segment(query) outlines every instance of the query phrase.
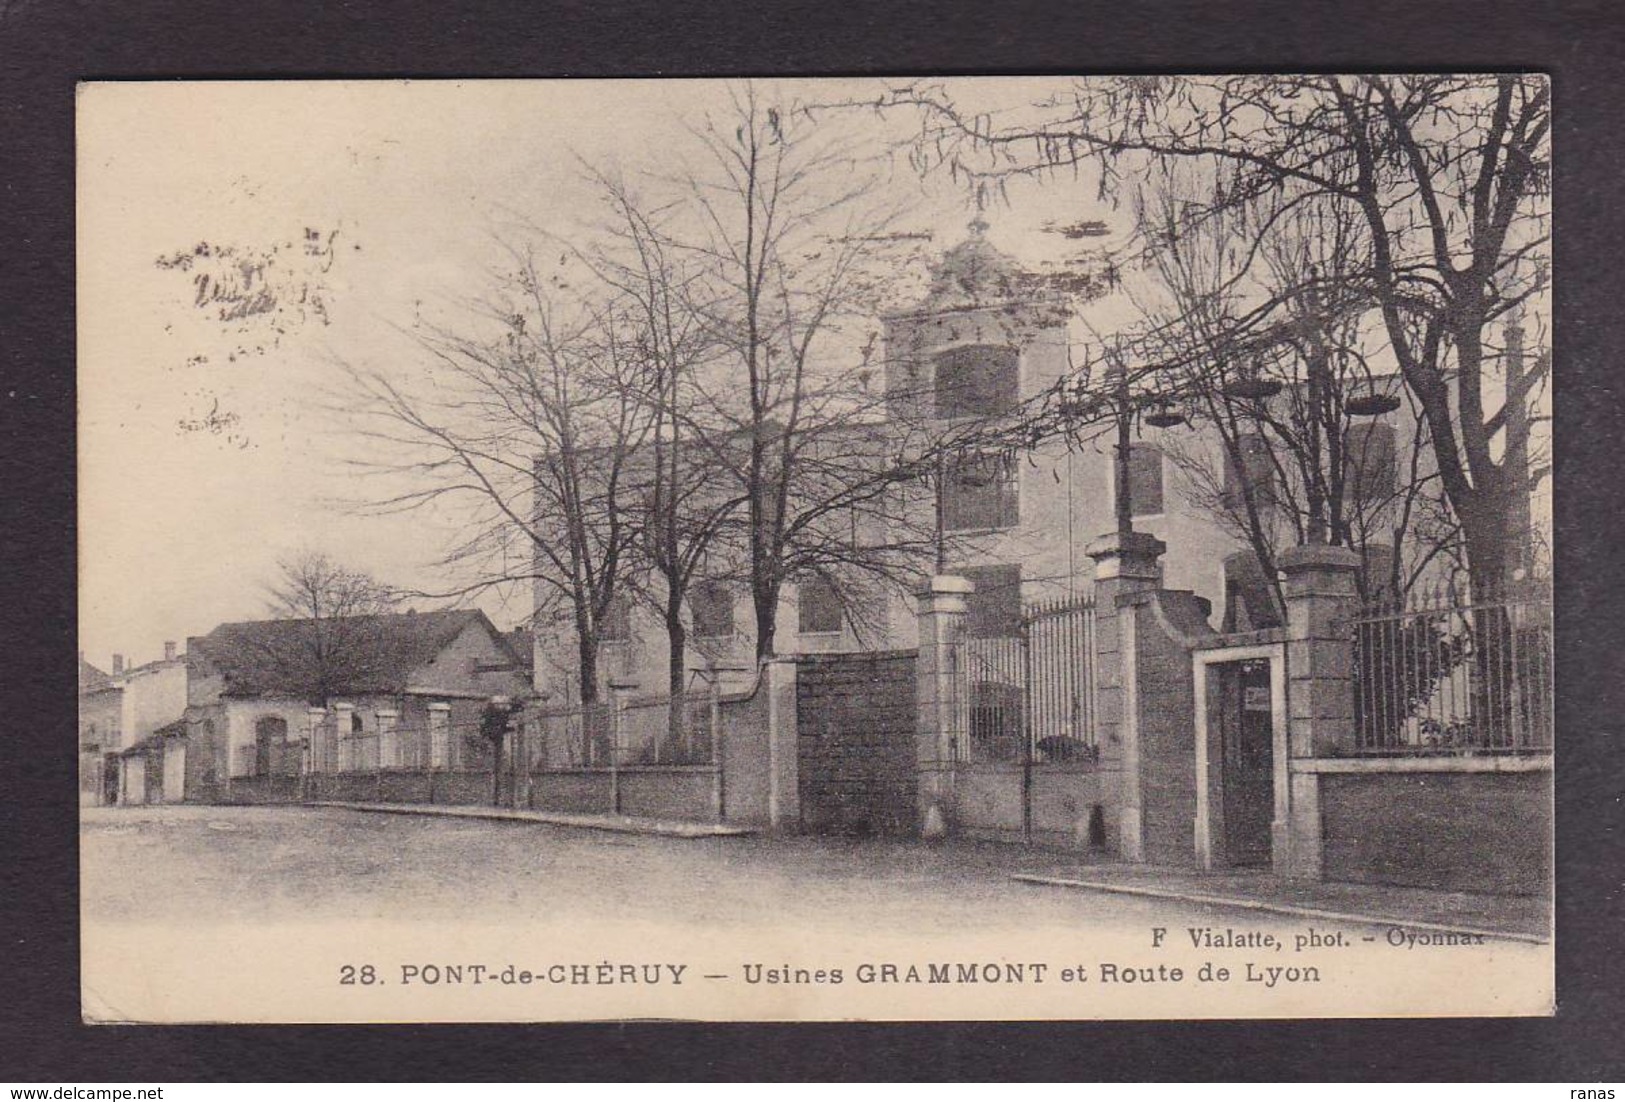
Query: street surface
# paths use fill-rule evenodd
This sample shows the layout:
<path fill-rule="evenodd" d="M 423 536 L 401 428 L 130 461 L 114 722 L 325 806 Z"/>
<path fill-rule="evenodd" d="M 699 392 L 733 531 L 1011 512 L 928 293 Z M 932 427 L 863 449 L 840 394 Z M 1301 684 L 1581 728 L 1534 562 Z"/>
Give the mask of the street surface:
<path fill-rule="evenodd" d="M 806 838 L 671 839 L 518 823 L 365 813 L 336 808 L 182 807 L 84 809 L 82 820 L 82 912 L 86 922 L 243 922 L 375 917 L 399 920 L 585 921 L 604 916 L 715 929 L 730 925 L 945 931 L 1098 924 L 1171 925 L 1214 922 L 1212 909 L 1014 883 L 1012 872 L 1074 872 L 1082 867 L 1066 855 L 995 844 L 926 845 L 919 842 Z"/>
<path fill-rule="evenodd" d="M 372 813 L 341 808 L 183 807 L 86 809 L 81 828 L 83 998 L 87 1016 L 96 1021 L 526 1021 L 666 1018 L 740 1020 L 1268 1017 L 1550 1012 L 1550 946 L 1401 937 L 1393 927 L 1276 915 L 1197 903 L 1021 884 L 1017 872 L 1088 878 L 1077 856 L 1010 845 L 792 837 L 667 838 L 509 821 Z"/>

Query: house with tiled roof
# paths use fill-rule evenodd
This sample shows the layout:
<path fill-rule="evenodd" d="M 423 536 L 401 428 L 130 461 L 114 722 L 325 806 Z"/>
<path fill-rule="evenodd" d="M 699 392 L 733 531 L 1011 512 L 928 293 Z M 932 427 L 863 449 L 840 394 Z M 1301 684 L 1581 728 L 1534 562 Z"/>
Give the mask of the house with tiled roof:
<path fill-rule="evenodd" d="M 222 624 L 207 635 L 188 639 L 187 763 L 185 770 L 188 799 L 270 800 L 298 798 L 309 786 L 309 775 L 363 774 L 375 781 L 382 772 L 490 775 L 490 747 L 479 735 L 479 712 L 495 698 L 524 699 L 529 693 L 528 661 L 479 610 L 443 610 L 315 620 L 271 620 Z"/>

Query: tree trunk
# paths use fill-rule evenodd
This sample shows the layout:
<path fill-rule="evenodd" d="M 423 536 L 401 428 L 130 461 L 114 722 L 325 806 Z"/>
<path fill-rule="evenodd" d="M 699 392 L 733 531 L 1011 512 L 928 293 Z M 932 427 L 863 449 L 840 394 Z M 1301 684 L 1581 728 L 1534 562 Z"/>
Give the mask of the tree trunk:
<path fill-rule="evenodd" d="M 587 633 L 578 631 L 578 671 L 580 679 L 580 698 L 583 705 L 595 703 L 599 699 L 598 678 L 598 642 Z"/>
<path fill-rule="evenodd" d="M 779 589 L 777 585 L 761 582 L 753 587 L 753 596 L 756 630 L 756 657 L 759 662 L 774 655 Z"/>
<path fill-rule="evenodd" d="M 1467 551 L 1472 606 L 1471 619 L 1473 661 L 1471 703 L 1474 740 L 1479 746 L 1510 749 L 1516 740 L 1514 720 L 1518 687 L 1515 683 L 1514 650 L 1509 606 L 1515 546 L 1506 525 L 1510 495 L 1497 493 L 1475 502 L 1475 507 L 1459 514 Z"/>
<path fill-rule="evenodd" d="M 681 620 L 681 600 L 668 600 L 666 611 L 666 628 L 668 636 L 668 709 L 667 760 L 686 762 L 686 739 L 684 697 L 686 686 L 686 629 Z"/>

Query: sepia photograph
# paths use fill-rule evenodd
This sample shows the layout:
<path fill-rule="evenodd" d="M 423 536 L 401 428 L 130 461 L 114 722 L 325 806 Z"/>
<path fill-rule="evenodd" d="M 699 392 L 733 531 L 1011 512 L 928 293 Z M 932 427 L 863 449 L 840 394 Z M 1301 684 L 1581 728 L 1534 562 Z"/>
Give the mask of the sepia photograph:
<path fill-rule="evenodd" d="M 76 91 L 80 1009 L 86 1024 L 626 1021 L 967 1021 L 1551 1016 L 1554 1012 L 1551 80 L 1540 73 L 795 78 L 791 79 L 84 81 Z"/>

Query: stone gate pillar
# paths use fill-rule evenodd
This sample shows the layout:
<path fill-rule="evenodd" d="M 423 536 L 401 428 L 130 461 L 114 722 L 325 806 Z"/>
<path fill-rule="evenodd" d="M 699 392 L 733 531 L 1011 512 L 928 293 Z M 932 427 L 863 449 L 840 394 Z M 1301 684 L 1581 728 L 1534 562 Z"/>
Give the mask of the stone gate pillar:
<path fill-rule="evenodd" d="M 974 591 L 974 584 L 963 577 L 941 575 L 931 578 L 926 588 L 918 594 L 919 650 L 916 664 L 917 696 L 916 751 L 921 832 L 929 838 L 945 834 L 954 809 L 955 767 L 967 752 L 969 697 L 960 648 L 964 634 L 968 595 Z"/>
<path fill-rule="evenodd" d="M 1287 631 L 1286 656 L 1288 704 L 1288 792 L 1286 820 L 1274 823 L 1274 851 L 1285 856 L 1275 867 L 1291 877 L 1318 879 L 1322 872 L 1322 829 L 1318 773 L 1291 770 L 1293 760 L 1328 756 L 1354 743 L 1353 643 L 1348 624 L 1358 605 L 1356 577 L 1361 556 L 1347 548 L 1313 544 L 1286 549 L 1277 561 L 1284 578 Z"/>
<path fill-rule="evenodd" d="M 392 768 L 406 764 L 402 759 L 402 748 L 398 737 L 397 724 L 399 712 L 392 709 L 383 709 L 376 713 L 379 730 L 379 759 L 378 764 L 380 768 Z"/>
<path fill-rule="evenodd" d="M 1135 643 L 1132 634 L 1132 609 L 1120 606 L 1133 594 L 1157 588 L 1160 572 L 1157 561 L 1167 549 L 1166 544 L 1147 532 L 1110 533 L 1093 541 L 1085 551 L 1096 563 L 1095 575 L 1097 735 L 1102 769 L 1119 771 L 1118 846 L 1120 858 L 1127 861 L 1145 860 L 1142 809 L 1141 759 L 1137 725 L 1138 707 Z"/>
<path fill-rule="evenodd" d="M 335 737 L 339 750 L 339 772 L 348 772 L 361 768 L 357 743 L 353 736 L 353 726 L 354 704 L 346 702 L 337 702 L 333 704 Z"/>

